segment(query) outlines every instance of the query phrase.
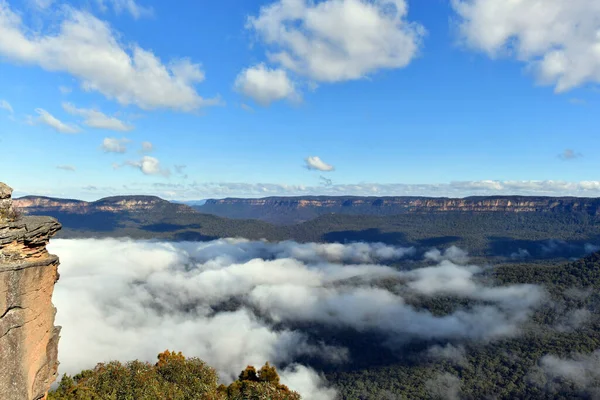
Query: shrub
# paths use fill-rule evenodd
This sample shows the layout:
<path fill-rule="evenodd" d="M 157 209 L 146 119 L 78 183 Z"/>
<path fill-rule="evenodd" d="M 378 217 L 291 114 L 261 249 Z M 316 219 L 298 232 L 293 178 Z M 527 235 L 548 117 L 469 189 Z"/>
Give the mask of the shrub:
<path fill-rule="evenodd" d="M 181 353 L 166 351 L 158 355 L 158 361 L 154 365 L 136 360 L 125 364 L 115 361 L 99 364 L 92 370 L 85 370 L 72 377 L 64 374 L 57 389 L 49 394 L 48 400 L 148 400 L 152 399 L 181 400 L 240 400 L 244 399 L 299 400 L 300 396 L 279 383 L 279 377 L 275 368 L 266 363 L 258 372 L 250 365 L 240 374 L 239 379 L 228 386 L 219 385 L 216 371 L 199 358 L 187 358 Z"/>

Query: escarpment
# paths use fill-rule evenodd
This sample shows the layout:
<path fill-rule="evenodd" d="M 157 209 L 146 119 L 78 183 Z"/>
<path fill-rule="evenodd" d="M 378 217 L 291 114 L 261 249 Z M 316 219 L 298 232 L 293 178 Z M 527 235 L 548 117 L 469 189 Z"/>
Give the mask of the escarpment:
<path fill-rule="evenodd" d="M 592 198 L 523 196 L 501 196 L 454 198 L 402 197 L 309 196 L 305 197 L 271 197 L 259 199 L 244 199 L 232 198 L 207 200 L 204 205 L 193 207 L 200 212 L 228 218 L 247 218 L 260 219 L 268 222 L 290 224 L 306 221 L 325 214 L 389 216 L 403 214 L 464 213 L 546 213 L 550 214 L 571 213 L 583 213 L 592 216 L 600 216 L 600 199 Z"/>
<path fill-rule="evenodd" d="M 11 196 L 12 189 L 0 182 L 0 399 L 21 400 L 32 400 L 44 399 L 51 385 L 56 379 L 58 365 L 57 356 L 60 328 L 54 326 L 56 310 L 51 301 L 55 283 L 58 278 L 57 268 L 59 264 L 58 257 L 47 252 L 46 247 L 49 240 L 62 226 L 54 219 L 47 217 L 22 217 L 13 208 Z"/>

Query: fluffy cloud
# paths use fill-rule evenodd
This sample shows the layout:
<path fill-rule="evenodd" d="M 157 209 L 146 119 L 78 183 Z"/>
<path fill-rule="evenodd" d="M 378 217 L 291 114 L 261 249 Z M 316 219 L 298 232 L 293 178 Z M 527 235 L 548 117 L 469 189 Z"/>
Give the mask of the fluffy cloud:
<path fill-rule="evenodd" d="M 235 81 L 234 88 L 239 92 L 253 99 L 258 103 L 266 107 L 274 101 L 285 99 L 296 101 L 300 98 L 296 91 L 294 84 L 289 78 L 285 70 L 281 69 L 271 69 L 262 64 L 243 70 L 238 76 Z"/>
<path fill-rule="evenodd" d="M 423 27 L 407 20 L 408 7 L 404 0 L 329 0 L 317 2 L 302 0 L 280 0 L 261 8 L 258 16 L 250 17 L 247 24 L 272 50 L 268 54 L 269 59 L 287 69 L 317 82 L 334 82 L 358 79 L 382 69 L 392 69 L 405 67 L 416 57 L 424 31 Z"/>
<path fill-rule="evenodd" d="M 64 123 L 45 110 L 40 108 L 39 108 L 34 111 L 40 116 L 36 118 L 30 116 L 27 121 L 27 123 L 32 125 L 39 124 L 44 124 L 49 126 L 59 133 L 73 134 L 81 132 L 81 129 L 77 125 L 69 124 Z"/>
<path fill-rule="evenodd" d="M 59 165 L 55 168 L 62 170 L 71 172 L 75 172 L 76 170 L 76 168 L 74 166 L 70 165 Z"/>
<path fill-rule="evenodd" d="M 9 4 L 2 0 L 0 4 L 0 55 L 7 59 L 20 63 L 35 64 L 49 71 L 66 72 L 77 78 L 85 90 L 96 91 L 125 105 L 134 104 L 145 109 L 168 108 L 185 111 L 191 111 L 203 106 L 217 104 L 218 100 L 208 100 L 201 97 L 193 86 L 205 78 L 200 66 L 187 59 L 174 60 L 165 66 L 153 53 L 134 44 L 123 45 L 108 24 L 87 13 L 68 8 L 58 30 L 45 34 L 32 34 L 34 30 L 24 25 L 20 17 L 10 9 Z"/>
<path fill-rule="evenodd" d="M 323 161 L 317 156 L 310 156 L 305 159 L 306 166 L 307 169 L 312 170 L 316 170 L 326 172 L 332 171 L 335 169 L 332 165 L 328 164 Z"/>
<path fill-rule="evenodd" d="M 469 259 L 467 252 L 455 246 L 451 246 L 442 252 L 438 249 L 432 249 L 424 254 L 424 258 L 431 261 L 438 262 L 438 263 L 444 260 L 448 260 L 460 264 L 468 263 Z"/>
<path fill-rule="evenodd" d="M 84 123 L 87 126 L 98 129 L 102 129 L 118 131 L 130 131 L 134 129 L 133 125 L 129 125 L 115 117 L 111 117 L 99 111 L 92 109 L 77 108 L 72 103 L 62 103 L 64 110 L 73 115 L 77 115 L 85 118 Z"/>
<path fill-rule="evenodd" d="M 105 138 L 102 143 L 101 148 L 104 152 L 109 153 L 119 153 L 124 154 L 127 150 L 126 144 L 130 142 L 130 139 Z"/>
<path fill-rule="evenodd" d="M 134 0 L 95 0 L 101 10 L 106 11 L 109 5 L 113 7 L 116 13 L 128 12 L 132 16 L 136 19 L 147 16 L 151 16 L 153 13 L 153 9 L 150 7 L 145 7 L 140 5 Z"/>
<path fill-rule="evenodd" d="M 137 168 L 139 168 L 142 173 L 146 175 L 159 175 L 167 177 L 171 174 L 170 170 L 162 167 L 158 159 L 148 156 L 144 156 L 141 160 L 137 161 L 129 161 L 125 164 Z"/>
<path fill-rule="evenodd" d="M 0 99 L 0 109 L 6 110 L 7 111 L 12 114 L 14 113 L 14 111 L 11 105 L 8 101 Z"/>
<path fill-rule="evenodd" d="M 325 362 L 340 363 L 347 359 L 349 351 L 314 339 L 295 324 L 305 322 L 351 329 L 361 332 L 377 331 L 396 341 L 416 339 L 490 340 L 518 334 L 520 324 L 525 323 L 542 295 L 538 287 L 527 285 L 489 287 L 479 283 L 477 267 L 460 267 L 445 261 L 438 273 L 433 266 L 423 270 L 401 271 L 374 263 L 401 259 L 415 250 L 376 244 L 315 244 L 254 242 L 241 239 L 226 239 L 210 242 L 188 242 L 170 243 L 108 239 L 53 240 L 48 249 L 61 257 L 61 278 L 55 289 L 54 302 L 58 309 L 57 323 L 63 327 L 60 344 L 61 372 L 73 373 L 103 360 L 154 359 L 157 353 L 167 348 L 180 350 L 189 356 L 198 356 L 217 368 L 222 379 L 231 380 L 248 364 L 261 365 L 267 360 L 279 366 L 288 366 L 282 373 L 283 381 L 310 399 L 334 399 L 336 394 L 314 370 L 293 363 L 302 356 L 320 357 Z M 436 316 L 408 305 L 403 297 L 374 285 L 381 278 L 397 279 L 400 293 L 429 296 L 451 293 L 455 296 L 485 300 L 485 305 L 459 310 L 444 316 Z M 439 285 L 440 276 L 456 275 L 450 286 Z"/>
<path fill-rule="evenodd" d="M 556 92 L 563 92 L 587 83 L 600 83 L 600 53 L 598 49 L 600 45 L 600 18 L 600 3 L 595 0 L 547 0 L 543 1 L 535 0 L 507 1 L 503 0 L 452 0 L 452 5 L 459 17 L 459 30 L 466 44 L 470 47 L 484 52 L 493 57 L 503 53 L 526 63 L 540 82 L 555 85 Z"/>

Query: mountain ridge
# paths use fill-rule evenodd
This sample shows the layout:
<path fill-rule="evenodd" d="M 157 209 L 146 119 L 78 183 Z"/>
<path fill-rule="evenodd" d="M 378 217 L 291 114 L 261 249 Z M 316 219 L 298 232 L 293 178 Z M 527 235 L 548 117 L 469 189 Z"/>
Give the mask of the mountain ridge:
<path fill-rule="evenodd" d="M 539 212 L 581 212 L 596 216 L 600 215 L 600 198 L 533 196 L 473 196 L 462 198 L 411 196 L 388 196 L 384 197 L 368 196 L 298 196 L 296 197 L 271 197 L 256 199 L 233 198 L 207 200 L 203 206 L 192 206 L 198 211 L 228 218 L 257 219 L 276 224 L 293 224 L 313 219 L 321 215 L 330 213 L 341 214 L 387 216 L 409 213 L 464 212 L 504 212 L 508 213 Z"/>

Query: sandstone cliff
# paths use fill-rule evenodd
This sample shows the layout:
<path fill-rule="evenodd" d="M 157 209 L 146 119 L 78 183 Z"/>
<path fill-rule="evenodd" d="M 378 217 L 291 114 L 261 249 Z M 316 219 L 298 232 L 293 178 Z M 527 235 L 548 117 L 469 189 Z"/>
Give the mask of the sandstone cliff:
<path fill-rule="evenodd" d="M 290 224 L 309 220 L 325 214 L 333 213 L 337 214 L 387 216 L 410 213 L 422 214 L 433 213 L 449 213 L 453 212 L 466 213 L 583 213 L 593 216 L 600 216 L 600 199 L 590 198 L 526 196 L 500 196 L 456 198 L 398 197 L 309 196 L 305 197 L 273 197 L 258 199 L 245 199 L 231 198 L 206 201 L 205 205 L 193 207 L 200 212 L 228 218 L 248 218 L 264 220 L 268 222 Z"/>
<path fill-rule="evenodd" d="M 51 301 L 54 285 L 58 278 L 57 268 L 59 264 L 58 257 L 47 253 L 46 246 L 49 240 L 62 226 L 54 219 L 47 217 L 20 217 L 13 211 L 11 197 L 12 189 L 0 182 L 0 399 L 21 400 L 44 399 L 49 388 L 56 378 L 58 364 L 57 355 L 60 328 L 54 326 L 56 310 Z"/>

